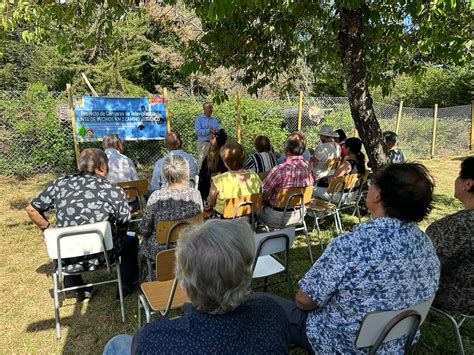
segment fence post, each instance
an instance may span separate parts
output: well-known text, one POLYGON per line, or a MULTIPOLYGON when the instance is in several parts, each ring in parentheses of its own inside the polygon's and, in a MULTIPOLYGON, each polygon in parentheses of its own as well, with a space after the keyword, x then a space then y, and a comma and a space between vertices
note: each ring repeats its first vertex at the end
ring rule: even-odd
POLYGON ((471 125, 470 140, 469 149, 472 150, 474 149, 474 99, 471 103, 471 125))
POLYGON ((73 135, 74 144, 76 159, 77 168, 79 169, 80 154, 80 150, 79 145, 77 141, 76 125, 75 118, 73 100, 73 93, 71 84, 66 84, 66 89, 68 96, 68 100, 70 111, 71 122, 73 135))
POLYGON ((435 157, 434 156, 435 147, 436 135, 437 117, 438 108, 438 104, 435 104, 434 108, 433 123, 432 141, 431 154, 431 158, 435 157))
POLYGON ((236 135, 237 143, 239 143, 240 145, 241 139, 241 97, 240 90, 237 91, 236 111, 236 135))
POLYGON ((171 126, 169 114, 169 109, 168 104, 169 106, 169 100, 167 88, 163 88, 163 94, 165 102, 165 109, 166 123, 166 127, 167 133, 170 133, 171 131, 171 126))
POLYGON ((399 133, 400 122, 402 114, 403 106, 403 100, 401 100, 399 106, 399 108, 397 117, 395 133, 398 135, 399 133))
POLYGON ((301 131, 302 121, 302 114, 303 96, 303 91, 300 91, 299 97, 298 114, 297 130, 300 131, 301 131))

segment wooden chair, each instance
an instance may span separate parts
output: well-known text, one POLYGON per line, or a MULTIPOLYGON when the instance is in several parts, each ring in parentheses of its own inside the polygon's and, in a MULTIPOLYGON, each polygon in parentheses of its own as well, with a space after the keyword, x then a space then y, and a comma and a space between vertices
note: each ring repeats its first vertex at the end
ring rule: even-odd
POLYGON ((340 157, 336 158, 331 158, 327 160, 325 168, 325 171, 329 172, 328 174, 329 176, 331 171, 335 171, 339 166, 342 161, 342 158, 340 157))
POLYGON ((345 209, 354 208, 354 214, 357 214, 359 222, 361 222, 360 206, 359 206, 364 190, 363 188, 367 181, 368 176, 368 172, 362 174, 352 174, 348 175, 344 182, 344 189, 341 198, 337 203, 337 207, 339 222, 339 226, 342 233, 343 229, 342 224, 340 217, 340 212, 345 209))
POLYGON ((184 303, 189 302, 188 298, 185 293, 179 285, 175 275, 175 249, 167 249, 158 253, 156 257, 156 275, 157 281, 145 282, 140 285, 142 292, 138 297, 138 323, 140 328, 142 324, 142 309, 145 311, 146 323, 150 323, 152 314, 160 313, 163 316, 167 316, 170 310, 177 308, 182 307, 184 303))
POLYGON ((148 180, 136 180, 134 181, 122 182, 118 182, 115 184, 123 189, 126 195, 129 200, 136 198, 138 201, 139 206, 138 210, 132 211, 132 218, 131 222, 140 221, 143 214, 145 204, 145 198, 144 198, 148 191, 148 180))
POLYGON ((269 173, 269 171, 265 171, 267 172, 261 172, 257 173, 261 181, 263 181, 269 173))
POLYGON ((313 189, 313 186, 308 186, 306 187, 296 187, 280 190, 278 193, 275 208, 281 210, 283 213, 281 217, 279 225, 274 225, 266 223, 263 223, 265 226, 274 230, 284 228, 288 226, 285 222, 285 218, 291 209, 299 211, 299 219, 296 223, 292 224, 296 227, 296 231, 304 230, 306 241, 308 246, 308 250, 311 261, 313 264, 313 258, 310 241, 305 220, 306 210, 305 205, 311 201, 313 189), (295 226, 301 225, 301 227, 297 227, 295 226))
POLYGON ((239 197, 232 198, 225 200, 224 205, 224 210, 223 217, 226 219, 233 219, 243 217, 250 216, 250 223, 253 229, 255 227, 256 215, 258 215, 261 209, 262 205, 262 193, 255 193, 255 194, 239 197))

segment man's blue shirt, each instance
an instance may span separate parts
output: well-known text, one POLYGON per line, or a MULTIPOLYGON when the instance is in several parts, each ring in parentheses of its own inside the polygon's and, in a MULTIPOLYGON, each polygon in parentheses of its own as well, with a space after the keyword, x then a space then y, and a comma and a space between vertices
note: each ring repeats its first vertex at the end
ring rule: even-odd
POLYGON ((152 192, 161 188, 164 183, 161 175, 161 171, 165 158, 169 156, 178 155, 182 156, 188 163, 189 167, 189 179, 195 179, 195 177, 198 173, 197 169, 197 165, 193 156, 186 152, 181 149, 178 150, 173 150, 168 152, 168 154, 158 160, 155 165, 152 175, 151 182, 149 188, 149 192, 152 192))
MULTIPOLYGON (((364 353, 368 349, 357 349, 355 345, 356 338, 363 318, 369 312, 389 310, 400 310, 427 300, 433 297, 437 289, 440 272, 440 263, 431 242, 425 233, 420 230, 416 223, 406 223, 394 218, 383 217, 355 226, 353 231, 337 237, 328 247, 320 258, 299 282, 301 289, 308 294, 318 307, 308 315, 306 332, 313 349, 318 353, 364 353)), ((403 353, 404 345, 403 338, 383 344, 380 350, 384 353, 403 353)))
POLYGON ((208 117, 203 114, 199 115, 201 116, 196 117, 194 124, 195 130, 196 136, 197 134, 198 141, 206 141, 206 142, 210 141, 211 134, 209 130, 212 129, 217 130, 221 129, 221 128, 217 120, 214 116, 208 117))

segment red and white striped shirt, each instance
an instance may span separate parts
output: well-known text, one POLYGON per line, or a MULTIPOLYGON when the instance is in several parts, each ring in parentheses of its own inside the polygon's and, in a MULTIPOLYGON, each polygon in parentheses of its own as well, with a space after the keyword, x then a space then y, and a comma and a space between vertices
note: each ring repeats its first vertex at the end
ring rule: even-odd
POLYGON ((263 192, 267 192, 270 198, 269 205, 276 206, 277 195, 280 190, 295 187, 302 187, 311 186, 314 184, 316 177, 312 169, 304 159, 303 156, 288 156, 283 164, 278 165, 272 169, 264 180, 262 186, 263 192))

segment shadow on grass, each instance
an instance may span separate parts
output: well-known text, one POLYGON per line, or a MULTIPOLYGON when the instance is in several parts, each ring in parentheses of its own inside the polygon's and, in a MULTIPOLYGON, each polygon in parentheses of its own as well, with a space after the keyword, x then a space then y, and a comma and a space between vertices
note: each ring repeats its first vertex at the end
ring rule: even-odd
POLYGON ((30 199, 26 198, 21 198, 21 199, 10 201, 9 205, 11 209, 20 210, 24 210, 28 205, 31 202, 30 199))
POLYGON ((44 274, 48 276, 50 276, 53 268, 53 264, 52 262, 41 265, 35 271, 40 274, 44 274))

